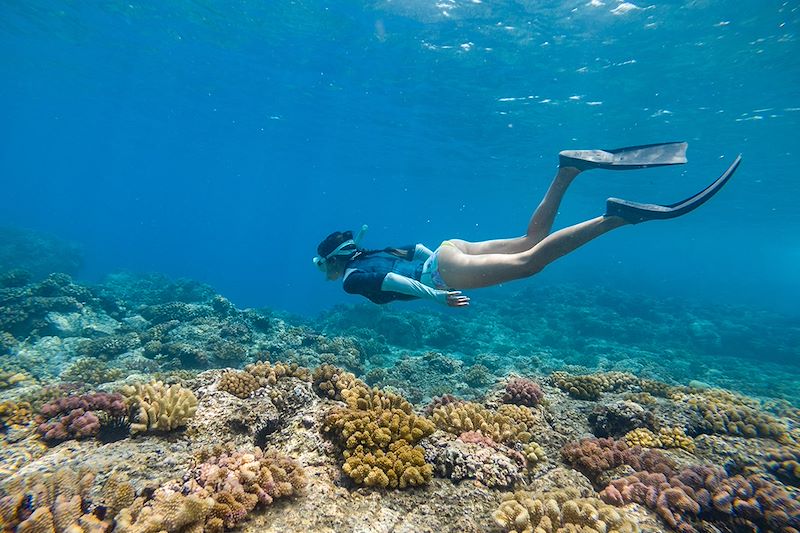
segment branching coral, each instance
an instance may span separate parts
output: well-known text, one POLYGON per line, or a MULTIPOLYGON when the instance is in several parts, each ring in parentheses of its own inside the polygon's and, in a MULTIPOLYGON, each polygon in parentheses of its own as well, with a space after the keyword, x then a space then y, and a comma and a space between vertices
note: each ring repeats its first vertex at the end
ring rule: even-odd
POLYGON ((392 488, 403 488, 426 484, 432 476, 432 466, 425 462, 422 448, 415 446, 420 439, 433 433, 435 427, 426 418, 414 415, 412 405, 400 396, 369 388, 360 383, 352 388, 339 391, 348 408, 334 410, 326 418, 323 430, 331 434, 342 447, 345 460, 343 471, 358 484, 392 488))
POLYGON ((61 380, 69 382, 80 382, 92 384, 97 384, 111 382, 121 378, 124 372, 121 369, 109 367, 106 362, 90 357, 85 357, 77 360, 68 367, 61 375, 61 380))
POLYGON ((539 405, 544 398, 544 394, 539 384, 531 380, 523 378, 510 378, 506 384, 501 399, 502 402, 510 404, 522 405, 532 407, 539 405))
POLYGON ((712 389, 707 391, 696 392, 691 394, 680 394, 674 395, 674 400, 684 402, 696 413, 695 420, 695 430, 699 433, 728 434, 751 438, 758 437, 769 437, 783 443, 789 442, 788 428, 785 424, 769 414, 760 410, 758 402, 723 390, 712 389))
POLYGON ((60 398, 47 403, 42 406, 37 418, 38 426, 37 430, 44 441, 60 441, 75 438, 84 438, 96 435, 100 429, 100 417, 103 413, 113 417, 125 416, 127 412, 123 397, 119 394, 97 393, 78 396, 69 396, 60 398))
POLYGON ((348 449, 344 451, 345 463, 342 470, 357 484, 372 487, 405 488, 427 484, 432 474, 432 466, 425 461, 424 453, 421 448, 408 445, 405 440, 401 439, 390 442, 385 451, 379 447, 371 447, 357 446, 353 450, 348 449))
POLYGON ((158 381, 147 384, 139 384, 131 386, 125 386, 121 390, 131 408, 131 432, 162 431, 170 431, 185 425, 196 412, 198 401, 192 391, 176 384, 167 387, 163 382, 158 381))
POLYGON ((564 446, 561 451, 562 457, 575 468, 594 481, 604 472, 623 465, 628 465, 637 470, 648 470, 654 472, 672 473, 675 464, 660 452, 653 450, 643 450, 637 446, 631 448, 622 440, 616 441, 612 439, 598 439, 592 438, 570 443, 564 446))
POLYGON ((245 366, 245 371, 231 370, 224 372, 219 381, 218 388, 240 398, 247 398, 255 391, 263 387, 275 385, 280 378, 287 377, 295 377, 305 381, 311 381, 311 374, 309 370, 294 363, 288 364, 279 362, 273 365, 269 362, 260 362, 245 366))
POLYGON ((506 533, 549 533, 577 531, 584 533, 621 533, 636 532, 640 530, 637 522, 622 512, 596 498, 582 498, 578 489, 570 488, 562 491, 546 492, 539 495, 524 491, 520 491, 506 495, 493 516, 496 522, 506 533))
POLYGON ((0 403, 0 431, 10 427, 20 427, 29 423, 32 419, 32 412, 30 403, 23 402, 4 401, 0 403))
POLYGON ((532 442, 523 446, 522 453, 525 458, 527 468, 532 469, 538 464, 546 460, 546 454, 543 448, 538 443, 532 442))
POLYGON ((685 450, 691 453, 695 448, 694 442, 692 438, 686 435, 685 431, 679 427, 673 427, 671 428, 661 428, 657 434, 645 428, 638 428, 627 433, 623 439, 629 446, 638 446, 646 448, 677 448, 685 450))
POLYGON ((637 502, 655 510, 668 526, 683 533, 694 533, 698 531, 693 522, 703 520, 728 526, 736 525, 737 530, 794 532, 800 528, 800 502, 796 496, 779 485, 757 475, 745 477, 740 475, 730 476, 721 467, 694 466, 673 475, 643 471, 614 481, 599 494, 603 500, 616 505, 637 502))
POLYGON ((80 531, 93 532, 104 532, 110 530, 114 517, 121 508, 131 504, 134 498, 134 490, 125 476, 116 472, 112 473, 95 498, 89 498, 89 493, 94 481, 94 474, 86 470, 75 471, 68 468, 61 468, 50 474, 37 473, 26 477, 13 478, 3 486, 3 496, 0 500, 0 526, 4 530, 68 533, 80 531))
POLYGON ((10 388, 16 385, 29 379, 26 375, 20 372, 6 371, 0 370, 0 390, 10 388))
POLYGON ((256 378, 251 374, 247 372, 233 370, 224 372, 220 378, 218 386, 219 389, 240 398, 248 398, 253 392, 259 388, 259 384, 256 378))
POLYGON ((300 494, 304 490, 306 479, 302 467, 292 459, 272 451, 264 452, 258 447, 251 450, 235 450, 229 446, 218 446, 197 455, 193 466, 184 477, 182 482, 172 481, 160 487, 151 494, 138 498, 130 505, 119 512, 115 531, 121 533, 189 532, 220 532, 236 526, 256 507, 269 505, 276 499, 300 494))
POLYGON ((618 391, 639 384, 640 380, 631 374, 619 372, 602 372, 585 375, 573 375, 565 372, 557 371, 551 375, 552 382, 561 389, 577 399, 590 400, 597 400, 603 392, 618 391))
POLYGON ((786 446, 779 449, 771 450, 767 454, 767 458, 766 469, 771 473, 786 483, 800 487, 800 448, 786 446))
POLYGON ((322 397, 334 400, 343 400, 342 395, 342 391, 349 389, 357 385, 365 385, 352 374, 329 364, 324 364, 314 369, 312 380, 312 385, 317 394, 322 397))
POLYGON ((180 487, 163 486, 157 489, 150 498, 144 497, 136 498, 131 505, 121 510, 117 515, 115 533, 158 533, 163 531, 170 532, 184 532, 223 531, 221 525, 216 530, 204 527, 206 519, 215 501, 209 497, 201 497, 197 495, 186 496, 180 492, 180 487))
POLYGON ((304 489, 306 481, 303 470, 296 461, 272 451, 264 452, 259 448, 255 448, 251 451, 238 451, 222 448, 199 454, 197 458, 198 464, 191 470, 183 487, 183 494, 212 498, 214 503, 207 516, 207 525, 211 530, 220 525, 231 529, 258 505, 270 505, 275 499, 300 494, 304 489))
POLYGON ((251 374, 257 381, 260 387, 276 384, 277 380, 283 377, 294 377, 306 381, 311 381, 311 371, 294 363, 285 363, 279 362, 274 365, 267 361, 248 365, 245 367, 245 371, 251 374))
POLYGON ((435 425, 439 428, 457 435, 470 431, 478 431, 496 442, 507 444, 526 443, 531 440, 536 420, 532 411, 525 406, 503 405, 495 412, 479 404, 470 402, 447 404, 433 409, 432 418, 435 425))
POLYGON ((450 404, 461 404, 466 403, 466 400, 457 397, 450 394, 444 394, 444 395, 433 398, 428 405, 426 405, 423 411, 426 416, 431 416, 434 410, 439 407, 450 404))
POLYGON ((682 427, 673 427, 669 428, 659 428, 658 438, 664 448, 673 448, 682 449, 690 453, 694 452, 695 447, 694 440, 686 434, 682 427))
POLYGON ((642 393, 649 394, 653 396, 664 397, 668 397, 671 392, 673 391, 674 387, 666 383, 660 381, 649 379, 641 379, 639 385, 642 393))

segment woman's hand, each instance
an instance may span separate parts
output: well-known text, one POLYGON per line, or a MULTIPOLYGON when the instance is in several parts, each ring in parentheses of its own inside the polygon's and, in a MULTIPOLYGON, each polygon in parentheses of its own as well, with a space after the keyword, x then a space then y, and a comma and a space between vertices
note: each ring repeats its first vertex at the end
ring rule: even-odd
POLYGON ((464 307, 469 306, 470 298, 464 295, 463 295, 461 291, 447 291, 447 298, 446 302, 448 306, 453 307, 464 307))

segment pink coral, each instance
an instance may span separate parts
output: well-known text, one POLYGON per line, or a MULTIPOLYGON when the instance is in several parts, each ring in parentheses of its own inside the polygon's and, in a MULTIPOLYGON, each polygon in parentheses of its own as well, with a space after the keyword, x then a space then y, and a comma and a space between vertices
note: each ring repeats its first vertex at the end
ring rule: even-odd
POLYGON ((601 499, 611 504, 622 505, 632 502, 640 503, 652 509, 672 528, 682 532, 693 533, 698 531, 692 523, 698 519, 729 525, 736 524, 749 530, 761 530, 795 532, 800 528, 800 501, 783 487, 765 478, 755 475, 744 477, 740 475, 730 476, 719 466, 694 466, 668 478, 663 474, 655 474, 644 471, 614 481, 600 493, 601 499))
POLYGON ((637 446, 629 447, 624 441, 607 438, 588 438, 565 445, 560 452, 565 460, 592 480, 596 480, 598 476, 604 472, 626 464, 637 470, 646 470, 650 472, 663 473, 670 477, 673 473, 674 463, 662 453, 656 450, 645 450, 637 446))
POLYGON ((479 431, 468 431, 462 433, 457 439, 463 442, 477 444, 492 448, 495 448, 499 445, 489 437, 485 436, 479 431))
POLYGON ((37 430, 45 441, 60 441, 72 438, 85 438, 97 435, 100 429, 100 420, 96 412, 104 412, 113 417, 124 416, 127 412, 123 398, 120 394, 97 393, 78 396, 69 396, 56 399, 43 405, 37 418, 39 425, 37 430))
POLYGON ((524 378, 511 378, 507 383, 501 399, 505 403, 507 403, 532 407, 539 405, 544 398, 544 394, 539 384, 531 380, 524 378))
POLYGON ((301 492, 305 485, 305 477, 302 469, 296 461, 275 452, 263 452, 257 447, 250 451, 235 451, 229 448, 219 448, 208 453, 201 454, 198 458, 201 462, 194 467, 184 479, 183 493, 203 497, 211 497, 216 501, 210 515, 221 519, 225 527, 230 528, 243 520, 247 514, 258 505, 268 505, 278 498, 290 496, 301 492))
POLYGON ((527 461, 524 455, 517 450, 496 442, 489 437, 485 436, 480 431, 468 431, 463 433, 456 439, 462 442, 476 444, 499 451, 520 465, 525 465, 527 461))

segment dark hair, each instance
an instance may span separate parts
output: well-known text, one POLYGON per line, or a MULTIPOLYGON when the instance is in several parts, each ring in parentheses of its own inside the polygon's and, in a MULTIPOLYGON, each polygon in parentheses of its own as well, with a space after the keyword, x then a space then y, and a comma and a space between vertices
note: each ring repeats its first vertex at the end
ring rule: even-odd
POLYGON ((341 232, 337 231, 337 232, 332 233, 319 244, 317 250, 319 256, 325 257, 333 251, 337 247, 345 241, 353 239, 353 231, 347 231, 341 232))

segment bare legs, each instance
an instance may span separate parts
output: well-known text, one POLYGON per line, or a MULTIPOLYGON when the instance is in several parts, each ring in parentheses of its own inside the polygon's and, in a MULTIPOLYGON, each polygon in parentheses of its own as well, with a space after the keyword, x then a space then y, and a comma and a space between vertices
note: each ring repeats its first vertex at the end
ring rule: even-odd
POLYGON ((605 233, 627 223, 620 217, 598 217, 549 234, 562 198, 568 187, 579 171, 572 167, 560 168, 543 199, 532 216, 525 236, 516 238, 495 240, 472 243, 460 240, 449 240, 455 245, 442 247, 439 253, 439 271, 443 279, 449 286, 461 289, 481 288, 534 275, 550 263, 605 233))
POLYGON ((471 242, 455 239, 449 240, 460 250, 467 255, 498 254, 508 254, 519 253, 530 249, 544 239, 550 232, 564 194, 571 183, 580 171, 572 167, 564 167, 559 169, 543 199, 533 214, 528 225, 526 235, 522 237, 475 242, 471 242))

